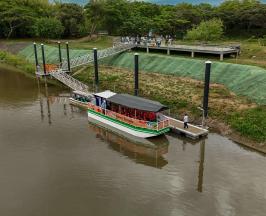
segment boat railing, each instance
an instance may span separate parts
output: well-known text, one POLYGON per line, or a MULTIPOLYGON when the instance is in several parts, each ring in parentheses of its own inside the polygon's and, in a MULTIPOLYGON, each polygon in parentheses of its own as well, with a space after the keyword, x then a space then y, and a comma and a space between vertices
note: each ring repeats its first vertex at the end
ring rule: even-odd
POLYGON ((106 109, 104 109, 91 103, 88 103, 88 108, 93 110, 96 112, 101 113, 107 116, 118 120, 134 126, 136 127, 149 129, 156 130, 158 131, 167 127, 169 127, 169 119, 165 119, 160 121, 152 122, 154 121, 148 121, 136 119, 129 117, 113 111, 106 109))

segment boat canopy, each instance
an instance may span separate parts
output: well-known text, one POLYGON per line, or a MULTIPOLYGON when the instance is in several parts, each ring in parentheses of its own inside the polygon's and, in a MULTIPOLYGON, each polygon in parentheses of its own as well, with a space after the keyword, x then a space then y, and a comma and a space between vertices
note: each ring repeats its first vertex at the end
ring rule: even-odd
POLYGON ((98 93, 95 93, 94 96, 100 97, 106 99, 111 97, 117 94, 109 90, 106 90, 106 91, 98 93))
POLYGON ((153 100, 146 99, 139 97, 126 94, 115 94, 107 99, 107 101, 127 107, 132 108, 139 110, 151 112, 157 112, 168 109, 168 107, 156 101, 151 101, 153 100))

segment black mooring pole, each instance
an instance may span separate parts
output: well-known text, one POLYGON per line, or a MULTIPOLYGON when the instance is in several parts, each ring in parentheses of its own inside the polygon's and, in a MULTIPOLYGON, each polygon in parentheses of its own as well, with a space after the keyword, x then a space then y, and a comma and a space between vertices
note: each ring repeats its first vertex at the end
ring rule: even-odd
POLYGON ((212 62, 210 61, 206 61, 205 64, 206 64, 205 71, 205 79, 204 90, 203 107, 204 113, 204 117, 205 119, 208 115, 208 107, 209 91, 210 78, 211 66, 212 62))
POLYGON ((60 68, 62 64, 62 60, 61 47, 61 43, 62 42, 58 41, 58 46, 59 56, 60 68))
POLYGON ((36 43, 34 41, 33 46, 34 44, 34 48, 35 62, 37 68, 38 65, 38 60, 37 47, 36 43))
POLYGON ((71 67, 70 69, 70 64, 69 51, 69 46, 68 42, 66 42, 66 46, 67 56, 68 70, 70 73, 71 67))
POLYGON ((95 84, 98 89, 99 80, 98 71, 98 61, 97 48, 95 48, 93 49, 94 57, 94 65, 95 79, 95 84))
POLYGON ((42 56, 43 63, 43 67, 44 75, 46 75, 46 66, 45 59, 44 46, 45 45, 41 44, 42 56))
POLYGON ((137 96, 138 96, 139 90, 139 76, 138 78, 139 72, 139 54, 137 53, 135 53, 134 58, 135 56, 134 60, 135 58, 134 74, 134 80, 135 84, 134 95, 137 96))

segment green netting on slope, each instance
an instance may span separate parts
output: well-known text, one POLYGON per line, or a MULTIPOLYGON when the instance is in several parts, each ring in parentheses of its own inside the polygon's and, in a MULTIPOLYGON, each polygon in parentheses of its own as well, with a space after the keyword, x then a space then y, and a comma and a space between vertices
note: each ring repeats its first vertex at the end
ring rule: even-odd
MULTIPOLYGON (((58 48, 56 47, 50 46, 44 45, 45 51, 46 63, 54 64, 58 64, 59 62, 59 55, 58 48)), ((33 45, 30 45, 28 46, 19 52, 19 55, 21 55, 27 59, 29 61, 33 63, 35 62, 34 51, 33 45)), ((93 52, 90 50, 81 50, 71 49, 70 52, 70 58, 74 58, 80 56, 85 55, 93 52)), ((39 62, 42 62, 41 46, 39 44, 37 47, 38 54, 38 58, 39 62)), ((63 60, 67 58, 66 49, 61 48, 62 56, 63 60)), ((63 48, 63 43, 62 46, 63 48)))
MULTIPOLYGON (((257 103, 266 105, 266 70, 253 66, 233 64, 218 62, 213 62, 212 68, 211 79, 212 82, 223 84, 236 94, 246 96, 257 103)), ((188 77, 199 80, 203 80, 204 76, 204 68, 205 66, 204 61, 173 56, 168 56, 152 54, 146 54, 142 53, 140 56, 140 70, 165 74, 171 74, 179 76, 188 77)), ((104 59, 102 62, 109 65, 131 69, 134 67, 134 60, 133 53, 125 53, 104 59)), ((57 47, 45 46, 46 63, 58 63, 58 51, 57 47)), ((33 45, 30 45, 18 53, 23 56, 33 64, 35 60, 34 58, 33 45)), ((70 58, 81 56, 93 52, 89 50, 76 50, 70 49, 70 58)), ((41 48, 39 44, 38 49, 38 58, 41 63, 41 48)), ((66 50, 62 48, 62 58, 66 60, 66 50)))
MULTIPOLYGON (((236 94, 246 96, 257 103, 266 105, 266 70, 259 67, 254 66, 242 65, 218 62, 213 62, 212 66, 211 77, 211 81, 217 83, 223 84, 236 94)), ((142 53, 140 56, 140 70, 165 74, 171 74, 179 76, 188 77, 199 80, 204 80, 204 75, 205 65, 204 61, 173 56, 166 56, 154 54, 146 54, 142 53)), ((132 70, 134 66, 134 60, 133 53, 124 53, 119 55, 108 58, 102 61, 103 63, 114 66, 127 68, 132 70)))

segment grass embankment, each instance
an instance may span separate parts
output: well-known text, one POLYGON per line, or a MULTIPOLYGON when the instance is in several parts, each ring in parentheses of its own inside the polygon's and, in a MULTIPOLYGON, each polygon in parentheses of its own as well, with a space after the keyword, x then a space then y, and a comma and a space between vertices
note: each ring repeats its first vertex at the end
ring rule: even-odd
MULTIPOLYGON (((246 96, 259 104, 266 104, 266 87, 264 83, 266 83, 266 70, 262 68, 254 66, 242 65, 219 62, 214 62, 212 69, 211 82, 223 84, 232 91, 241 96, 246 96)), ((203 80, 204 74, 204 61, 202 60, 172 56, 153 54, 149 54, 141 53, 140 60, 140 68, 144 71, 167 74, 171 74, 179 76, 188 77, 199 80, 203 80)), ((118 56, 114 56, 104 60, 103 63, 108 65, 130 69, 133 68, 133 53, 124 53, 118 56)), ((46 54, 46 59, 47 63, 58 63, 58 51, 56 47, 50 46, 45 46, 46 54)), ((19 54, 25 57, 29 62, 34 62, 34 56, 32 44, 20 51, 19 54)), ((92 52, 88 50, 80 50, 72 49, 70 52, 70 57, 72 58, 84 55, 92 52)), ((38 52, 39 61, 41 62, 41 52, 39 47, 38 52)), ((64 49, 62 51, 63 58, 66 58, 66 53, 64 49)))
POLYGON ((29 74, 35 75, 35 69, 34 65, 26 60, 25 59, 25 58, 15 55, 9 53, 5 51, 1 51, 0 49, 0 62, 6 64, 16 67, 16 68, 29 74))
MULTIPOLYGON (((256 141, 265 143, 265 144, 257 147, 266 152, 266 106, 257 107, 257 105, 245 99, 235 95, 222 85, 212 83, 210 91, 210 107, 209 114, 211 119, 209 122, 210 125, 224 134, 230 133, 230 131, 226 125, 230 125, 234 129, 240 133, 240 134, 256 141), (227 124, 221 124, 217 122, 223 122, 227 124)), ((197 108, 202 102, 203 82, 187 78, 183 78, 171 75, 142 72, 140 75, 140 95, 149 98, 159 101, 167 105, 171 108, 171 115, 181 119, 184 113, 188 112, 191 120, 195 123, 200 123, 201 112, 197 108)), ((128 70, 109 67, 100 67, 100 77, 101 89, 107 89, 114 90, 117 92, 122 92, 133 93, 133 88, 134 84, 133 79, 133 72, 128 70)), ((93 78, 94 80, 92 67, 74 75, 80 80, 92 86, 93 78)))
POLYGON ((241 53, 236 59, 230 58, 224 60, 227 62, 234 63, 238 64, 251 65, 262 67, 266 69, 266 46, 262 46, 259 41, 254 39, 255 40, 245 40, 241 42, 239 40, 239 44, 241 44, 241 53))
MULTIPOLYGON (((9 69, 12 71, 14 71, 25 74, 25 75, 34 78, 32 77, 36 77, 35 70, 35 66, 24 58, 20 56, 16 55, 14 55, 5 51, 1 51, 0 49, 0 67, 3 69, 9 69)), ((48 82, 53 85, 59 85, 59 83, 57 81, 53 80, 45 80, 48 82)), ((40 78, 40 82, 44 81, 41 76, 40 78)))
MULTIPOLYGON (((259 39, 249 38, 242 38, 238 39, 226 39, 219 41, 211 42, 211 44, 224 45, 237 44, 241 44, 241 55, 238 56, 238 58, 231 58, 227 57, 223 60, 226 62, 238 64, 252 65, 261 67, 266 68, 266 47, 259 39)), ((64 42, 69 41, 70 47, 72 49, 81 49, 86 50, 90 50, 95 47, 102 49, 106 48, 111 47, 114 39, 114 37, 108 36, 100 36, 102 37, 93 38, 85 37, 85 38, 69 40, 61 40, 62 44, 62 48, 64 48, 64 42)), ((29 39, 13 39, 11 40, 0 40, 0 44, 25 44, 26 42, 29 46, 29 50, 32 54, 33 49, 32 45, 33 41, 40 43, 48 44, 47 49, 51 46, 57 47, 57 41, 53 40, 29 39)), ((213 60, 217 60, 217 56, 210 55, 206 56, 201 54, 196 54, 194 59, 206 59, 206 57, 213 60)), ((201 42, 194 42, 182 40, 173 42, 176 44, 198 44, 201 42)), ((51 59, 58 61, 58 50, 54 49, 56 57, 51 59)), ((79 55, 79 52, 74 51, 74 56, 79 55)), ((183 56, 188 56, 185 52, 183 56)), ((180 56, 182 53, 177 54, 180 56)), ((2 46, 0 45, 0 50, 2 46)), ((23 56, 25 53, 23 51, 23 56)), ((35 60, 32 58, 33 62, 35 60)))
MULTIPOLYGON (((232 63, 213 62, 211 74, 211 82, 225 85, 230 90, 240 96, 245 96, 259 104, 266 105, 266 70, 262 68, 254 66, 231 64, 232 63)), ((177 76, 186 77, 198 80, 204 80, 204 70, 205 65, 203 60, 199 60, 188 58, 183 58, 172 56, 153 54, 148 54, 142 53, 140 56, 140 69, 145 72, 151 72, 163 74, 169 74, 177 76)), ((134 58, 133 53, 124 53, 117 56, 110 57, 104 60, 103 63, 111 66, 129 69, 134 68, 134 58)))
MULTIPOLYGON (((59 63, 59 59, 58 48, 54 46, 51 46, 45 45, 45 51, 46 63, 51 64, 57 64, 59 63)), ((34 63, 35 62, 35 58, 33 50, 33 45, 29 45, 19 52, 19 55, 24 57, 25 58, 30 62, 34 63)), ((71 59, 76 57, 85 55, 90 53, 93 51, 87 50, 75 49, 71 49, 70 56, 71 59)), ((40 44, 37 45, 38 55, 38 60, 41 64, 42 62, 42 57, 41 48, 40 44)), ((67 59, 66 49, 65 49, 62 44, 62 50, 61 48, 62 55, 62 59, 65 60, 67 59)))

